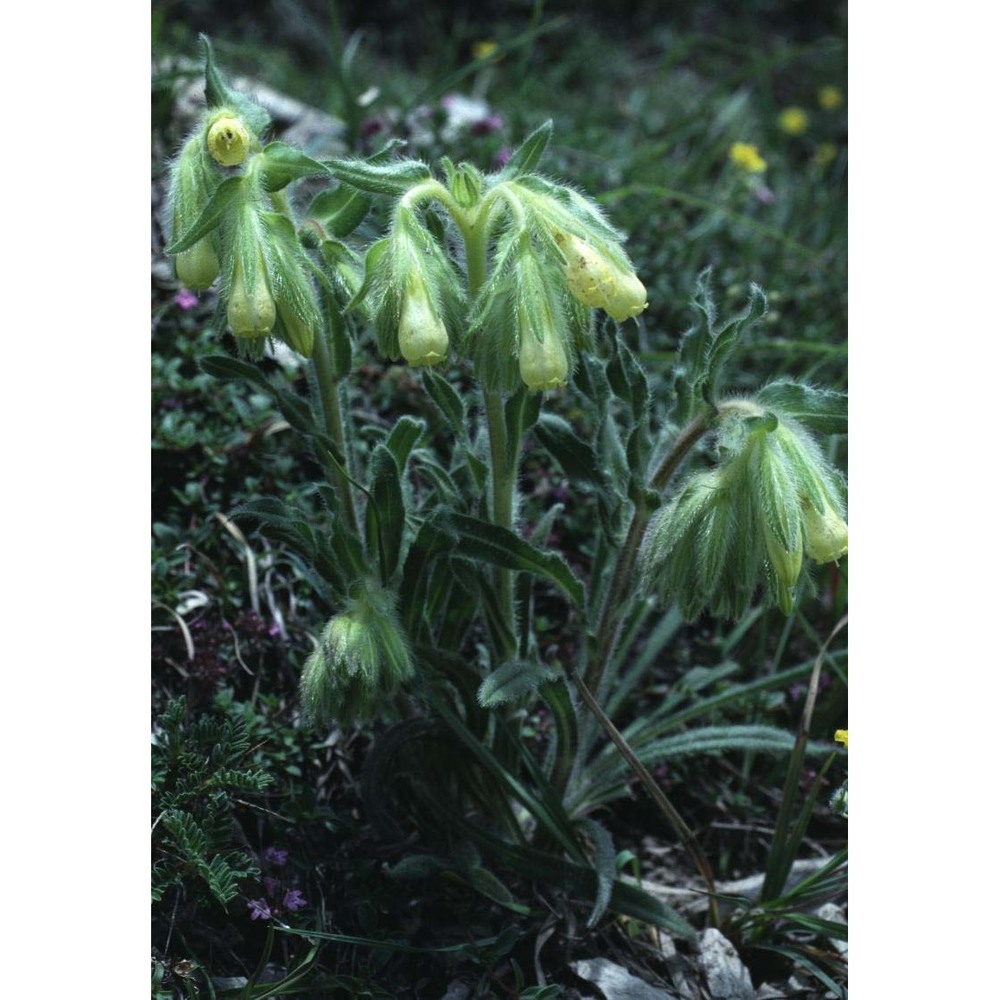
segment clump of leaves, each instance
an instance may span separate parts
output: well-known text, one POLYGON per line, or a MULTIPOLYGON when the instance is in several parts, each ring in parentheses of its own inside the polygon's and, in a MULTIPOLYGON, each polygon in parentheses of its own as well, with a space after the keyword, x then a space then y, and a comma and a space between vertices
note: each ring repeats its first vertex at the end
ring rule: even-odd
POLYGON ((232 815, 233 796, 261 793, 271 782, 271 777, 258 767, 244 765, 251 748, 245 721, 239 718, 218 719, 205 715, 189 720, 185 697, 170 701, 154 732, 152 757, 153 827, 152 897, 158 903, 170 888, 194 891, 199 899, 213 899, 224 908, 239 894, 239 880, 261 875, 253 857, 237 843, 238 826, 232 815))

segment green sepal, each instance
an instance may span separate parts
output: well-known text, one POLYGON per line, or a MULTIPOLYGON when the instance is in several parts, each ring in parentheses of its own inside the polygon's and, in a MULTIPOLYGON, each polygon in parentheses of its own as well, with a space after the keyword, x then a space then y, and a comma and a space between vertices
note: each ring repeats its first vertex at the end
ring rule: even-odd
POLYGON ((365 255, 365 275, 360 287, 345 308, 345 312, 350 311, 363 301, 377 281, 381 261, 389 250, 391 242, 389 238, 384 238, 372 244, 365 255))
POLYGON ((379 444, 372 454, 368 504, 366 510, 366 526, 369 550, 379 553, 380 566, 383 583, 387 583, 394 574, 399 562, 406 510, 400 479, 399 467, 393 454, 386 446, 379 444))
POLYGON ((413 160, 403 160, 392 163, 373 163, 369 160, 355 159, 333 159, 325 162, 326 167, 338 180, 359 190, 374 194, 401 196, 408 192, 414 185, 431 177, 430 169, 424 162, 413 160))
POLYGON ((772 406, 783 414, 820 433, 833 434, 847 434, 847 394, 833 390, 817 388, 790 380, 779 380, 763 386, 755 395, 755 401, 764 406, 772 406))
POLYGON ((280 141, 274 141, 265 146, 261 154, 263 186, 268 193, 280 190, 292 182, 301 178, 325 174, 329 172, 323 164, 311 158, 295 147, 280 141))
POLYGON ((237 111, 248 128, 259 137, 264 133, 270 124, 270 117, 264 108, 252 100, 227 86, 218 71, 215 61, 213 48, 207 35, 200 33, 200 40, 205 54, 205 91, 206 101, 209 108, 230 107, 237 111))
POLYGON ((513 660, 503 664, 488 675, 480 685, 477 694, 477 699, 481 707, 490 708, 517 700, 530 693, 534 693, 541 685, 556 680, 560 675, 557 670, 539 662, 528 660, 513 660))
POLYGON ((507 163, 496 176, 499 181, 511 180, 532 172, 540 161, 552 137, 553 131, 553 121, 549 119, 533 131, 513 153, 507 163))
POLYGON ((163 251, 167 254, 178 254, 190 248, 219 225, 228 211, 244 196, 242 176, 226 178, 217 187, 195 223, 186 233, 176 236, 175 240, 163 251))

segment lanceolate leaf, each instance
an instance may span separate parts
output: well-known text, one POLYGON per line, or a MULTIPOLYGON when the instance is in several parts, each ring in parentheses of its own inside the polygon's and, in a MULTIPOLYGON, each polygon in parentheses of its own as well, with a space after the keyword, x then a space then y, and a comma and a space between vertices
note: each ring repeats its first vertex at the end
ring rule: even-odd
POLYGON ((400 470, 404 470, 411 451, 426 429, 425 422, 403 414, 397 421, 385 444, 395 459, 400 470))
POLYGON ((448 518, 448 522, 458 535, 455 556, 484 561, 504 568, 534 573, 559 585, 578 606, 582 607, 585 601, 583 585, 559 554, 542 550, 525 541, 510 530, 470 516, 453 513, 448 518))
POLYGON ((762 405, 771 407, 817 432, 831 434, 843 434, 847 432, 847 395, 838 391, 818 388, 789 380, 779 380, 766 385, 756 393, 756 400, 762 405))
POLYGON ((333 175, 343 182, 359 190, 375 194, 395 196, 403 195, 418 182, 430 178, 431 174, 427 165, 419 161, 405 160, 385 164, 357 159, 337 159, 324 162, 326 166, 333 175))
POLYGON ((533 171, 541 159, 551 139, 553 132, 553 121, 548 120, 529 135, 524 141, 513 153, 499 175, 501 180, 510 180, 533 171))
POLYGON ((298 149, 283 142, 277 141, 268 144, 264 149, 262 154, 264 162, 264 188, 270 192, 282 189, 295 180, 305 177, 326 174, 328 169, 321 163, 309 157, 298 149))
POLYGON ((587 928, 593 928, 604 914, 609 905, 617 872, 616 855, 612 838, 607 829, 595 820, 588 818, 582 821, 594 844, 595 851, 594 866, 597 884, 594 905, 587 923, 587 928))
POLYGON ((186 233, 180 235, 164 252, 168 254, 176 254, 188 249, 217 227, 228 210, 241 196, 242 177, 230 177, 220 183, 213 193, 198 219, 186 233))
POLYGON ((371 198, 355 189, 347 186, 341 186, 331 190, 323 191, 314 198, 306 213, 306 218, 313 218, 320 222, 331 237, 342 238, 351 234, 363 220, 371 205, 371 198))
POLYGON ((535 691, 541 684, 555 680, 559 675, 557 671, 550 667, 534 661, 514 660, 500 666, 485 678, 479 688, 477 696, 480 705, 484 707, 492 707, 516 700, 528 693, 535 691))
POLYGON ((591 445, 580 438, 579 434, 562 418, 553 414, 544 413, 539 417, 534 432, 542 444, 559 463, 565 473, 573 480, 587 482, 602 490, 607 484, 606 472, 601 466, 591 445))
POLYGON ((400 482, 399 469, 391 451, 384 445, 379 445, 372 454, 370 494, 366 515, 370 551, 379 551, 383 581, 388 581, 395 571, 398 564, 405 520, 405 506, 400 482))

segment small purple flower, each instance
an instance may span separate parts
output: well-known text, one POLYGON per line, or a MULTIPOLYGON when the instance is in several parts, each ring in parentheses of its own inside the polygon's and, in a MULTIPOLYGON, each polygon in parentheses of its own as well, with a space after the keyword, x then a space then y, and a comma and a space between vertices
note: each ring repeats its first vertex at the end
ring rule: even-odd
POLYGON ((494 163, 497 168, 501 168, 505 167, 511 158, 512 154, 512 150, 508 147, 504 147, 497 152, 494 158, 494 163))
POLYGON ((288 851, 271 846, 266 849, 263 856, 264 860, 269 863, 279 867, 284 866, 288 860, 288 851))
POLYGON ((198 296, 186 288, 182 288, 174 297, 174 302, 181 310, 188 310, 195 307, 199 301, 198 296))
POLYGON ((302 908, 308 905, 306 900, 303 898, 300 890, 296 889, 287 891, 284 897, 283 904, 285 909, 291 912, 302 908))
POLYGON ((271 918, 271 911, 267 903, 264 899, 248 900, 247 906, 250 910, 250 917, 252 920, 261 919, 265 920, 271 918))

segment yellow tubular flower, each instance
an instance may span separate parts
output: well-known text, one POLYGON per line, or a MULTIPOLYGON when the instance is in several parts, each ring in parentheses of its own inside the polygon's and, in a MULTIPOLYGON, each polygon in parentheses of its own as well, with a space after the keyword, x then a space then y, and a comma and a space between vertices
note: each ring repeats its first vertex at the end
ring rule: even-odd
POLYGON ((572 234, 556 231, 553 236, 566 258, 563 270, 569 291, 579 302, 590 307, 602 308, 617 321, 621 322, 642 312, 648 304, 645 287, 632 271, 623 269, 604 258, 590 245, 572 234))
POLYGON ((208 149, 213 158, 223 166, 230 167, 241 164, 247 157, 250 146, 249 133, 240 119, 229 116, 219 117, 210 127, 206 139, 208 149))
POLYGON ((810 558, 820 564, 837 561, 848 553, 848 525, 829 505, 821 516, 809 502, 804 502, 803 507, 803 531, 805 538, 805 551, 810 558))
POLYGON ((528 317, 522 312, 521 321, 519 364, 521 378, 530 391, 543 391, 566 384, 569 368, 567 355, 564 347, 557 336, 543 327, 540 331, 541 337, 537 336, 528 317))
POLYGON ((408 364, 415 366, 432 365, 447 359, 449 344, 447 331, 442 320, 435 312, 421 283, 410 282, 404 295, 398 336, 400 352, 408 364))
POLYGON ((835 732, 834 740, 841 743, 845 746, 845 750, 848 746, 848 729, 842 729, 835 732))

